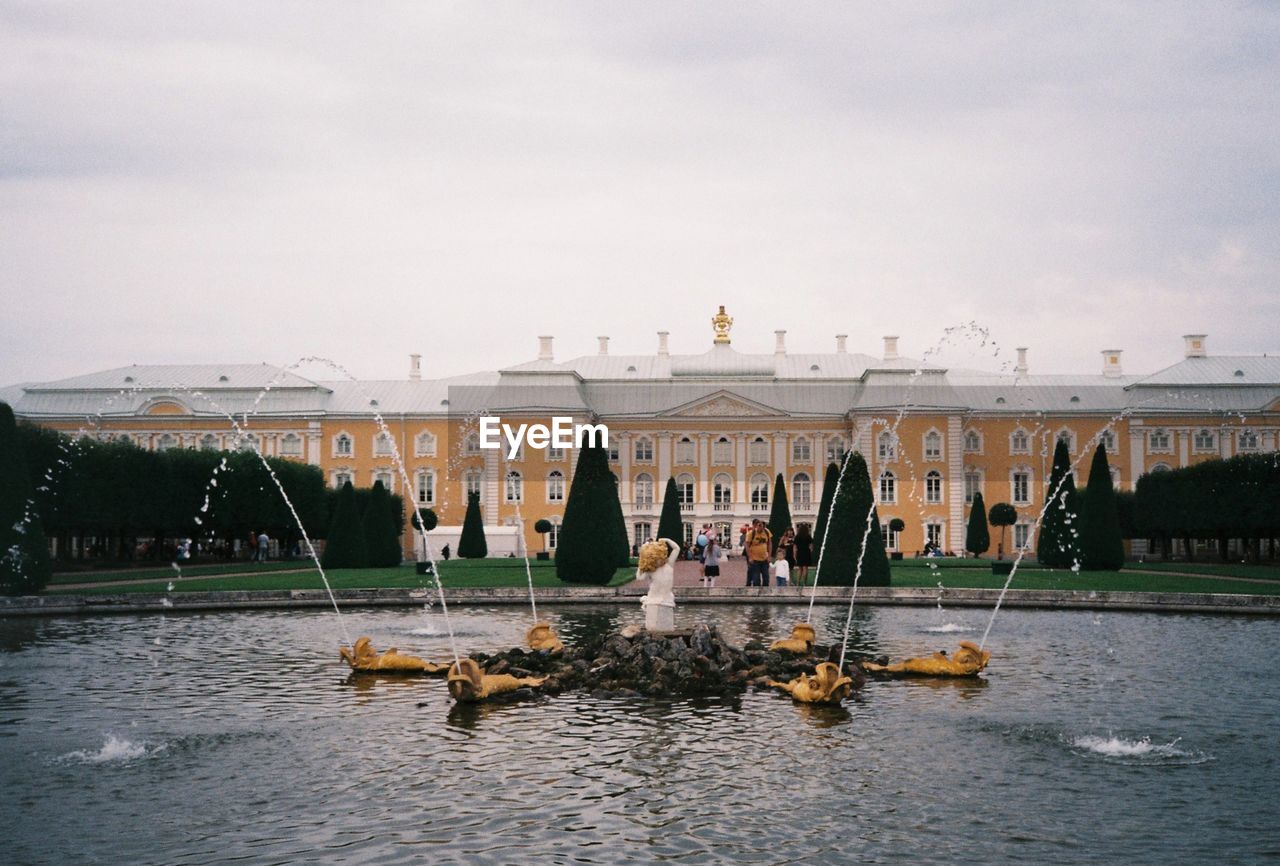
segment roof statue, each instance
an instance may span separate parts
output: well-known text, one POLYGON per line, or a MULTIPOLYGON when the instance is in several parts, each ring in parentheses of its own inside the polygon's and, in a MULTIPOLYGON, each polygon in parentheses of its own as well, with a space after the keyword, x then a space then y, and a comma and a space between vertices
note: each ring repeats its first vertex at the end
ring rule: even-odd
POLYGON ((715 333, 714 344, 730 344, 729 332, 733 324, 733 318, 727 315, 725 309, 725 305, 720 305, 718 313, 712 317, 712 323, 715 333))

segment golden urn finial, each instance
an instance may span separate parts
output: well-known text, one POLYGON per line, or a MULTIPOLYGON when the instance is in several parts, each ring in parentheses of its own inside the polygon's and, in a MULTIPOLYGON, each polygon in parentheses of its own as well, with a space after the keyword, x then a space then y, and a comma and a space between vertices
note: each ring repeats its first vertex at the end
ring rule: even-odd
POLYGON ((729 332, 733 324, 733 318, 727 315, 725 309, 725 305, 720 305, 718 314, 711 319, 715 333, 714 344, 730 344, 729 332))

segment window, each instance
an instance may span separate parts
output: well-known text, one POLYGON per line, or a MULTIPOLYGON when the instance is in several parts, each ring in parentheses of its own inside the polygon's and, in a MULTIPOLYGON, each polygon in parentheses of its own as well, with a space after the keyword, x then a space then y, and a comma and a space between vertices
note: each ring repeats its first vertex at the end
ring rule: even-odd
POLYGON ((812 461, 812 448, 810 440, 806 437, 800 436, 795 439, 792 444, 791 455, 791 462, 796 463, 807 463, 812 461))
POLYGON ((891 472, 887 470, 880 475, 879 482, 879 501, 884 504, 892 504, 896 503, 896 476, 891 472))
POLYGON ((351 472, 347 470, 336 470, 333 475, 335 488, 341 489, 346 483, 353 483, 353 476, 351 472))
POLYGON ((134 444, 133 439, 128 433, 120 433, 114 440, 121 443, 130 444, 134 444))
POLYGON ((924 460, 942 460, 942 439, 941 434, 937 431, 930 431, 924 437, 924 460))
POLYGON ((1075 454, 1075 435, 1071 430, 1064 428, 1057 433, 1055 439, 1065 443, 1069 454, 1075 454))
POLYGON ((1164 463, 1157 463, 1151 467, 1151 473, 1170 471, 1170 467, 1164 463))
POLYGON ((653 463, 653 445, 652 440, 647 437, 640 437, 635 440, 634 447, 634 460, 638 463, 653 463))
POLYGON ((165 451, 177 446, 177 439, 172 434, 166 433, 157 438, 155 449, 158 451, 165 451))
POLYGON ((877 441, 877 455, 879 460, 884 461, 891 461, 896 459, 896 441, 894 436, 890 431, 885 431, 880 434, 877 441))
POLYGON ((696 463, 695 452, 695 444, 689 436, 683 436, 676 442, 675 453, 676 464, 689 465, 696 463))
POLYGON ((767 511, 769 507, 769 480, 767 476, 762 474, 752 476, 750 483, 750 499, 752 511, 767 511))
POLYGON ((1118 467, 1113 466, 1109 468, 1113 489, 1117 490, 1121 490, 1121 473, 1118 467))
POLYGON ((505 478, 505 501, 509 503, 521 503, 523 500, 523 492, 522 475, 517 471, 513 470, 508 472, 505 478))
POLYGON ((1030 503, 1030 473, 1026 471, 1014 471, 1011 476, 1012 499, 1014 504, 1019 505, 1025 505, 1030 503))
POLYGON ((546 534, 546 542, 548 551, 557 549, 560 530, 560 523, 556 520, 551 520, 551 528, 546 534))
POLYGON ((565 479, 563 473, 558 470, 555 470, 548 474, 547 485, 547 501, 552 503, 563 502, 565 499, 565 479))
POLYGON ((982 484, 982 475, 977 469, 967 469, 964 474, 964 500, 967 505, 973 502, 975 495, 981 492, 982 484))
POLYGON ((801 472, 795 475, 792 480, 792 504, 799 509, 806 509, 812 506, 812 484, 809 474, 801 472))
POLYGON ((1171 451, 1171 438, 1168 432, 1162 429, 1152 430, 1148 437, 1148 449, 1150 453, 1166 453, 1171 451))
POLYGON ((1030 454, 1030 437, 1027 431, 1021 428, 1014 430, 1010 437, 1010 454, 1030 454))
POLYGON ((637 547, 646 543, 652 539, 652 524, 648 522, 639 522, 634 525, 634 537, 637 547))
POLYGON ((468 500, 472 494, 481 495, 483 478, 483 472, 476 470, 472 470, 464 473, 463 478, 464 492, 468 500))
POLYGON ((1258 436, 1255 430, 1247 429, 1243 429, 1237 434, 1238 450, 1243 452, 1250 451, 1257 451, 1259 448, 1258 436))
POLYGON ((1027 522, 1021 522, 1014 525, 1013 540, 1016 549, 1021 550, 1029 550, 1030 546, 1032 524, 1027 522))
POLYGON ((1213 431, 1206 429, 1202 429, 1195 432, 1193 443, 1194 450, 1199 451, 1211 451, 1215 449, 1216 443, 1216 437, 1213 431))
POLYGON ((386 491, 393 492, 393 482, 394 478, 393 473, 389 470, 375 470, 373 474, 373 484, 381 483, 386 491))
POLYGON ((1103 430, 1099 436, 1099 442, 1104 448, 1107 454, 1112 455, 1116 455, 1116 439, 1114 431, 1110 430, 1103 430))
POLYGON ((693 510, 694 502, 694 479, 692 475, 687 473, 683 473, 676 478, 676 488, 681 511, 689 511, 693 510))
POLYGON ((756 436, 750 442, 748 448, 748 460, 751 465, 763 465, 769 463, 769 447, 767 442, 762 436, 756 436))
POLYGON ((415 456, 422 457, 434 457, 437 453, 437 439, 435 435, 429 431, 422 431, 415 438, 414 450, 415 456))
POLYGON ((642 473, 636 477, 634 484, 634 502, 637 507, 645 508, 652 507, 654 498, 654 485, 652 477, 646 473, 642 473))
POLYGON ((463 453, 468 456, 475 456, 480 454, 480 441, 478 432, 473 432, 464 437, 463 448, 463 453))
POLYGON ((386 431, 380 433, 375 437, 373 449, 375 456, 392 456, 394 452, 394 448, 392 438, 386 431))
POLYGON ((353 456, 353 440, 351 436, 345 433, 339 433, 333 441, 333 451, 334 455, 348 457, 353 456))
POLYGON ((844 439, 840 436, 836 435, 828 439, 826 443, 826 460, 829 462, 841 462, 847 449, 844 439))
POLYGON ((428 471, 419 471, 416 476, 416 495, 418 504, 427 505, 432 505, 435 501, 435 473, 428 471))
POLYGON ((693 522, 684 522, 682 525, 682 535, 683 543, 686 547, 694 542, 693 522))
POLYGON ((971 429, 965 432, 963 440, 965 453, 982 453, 983 447, 981 434, 976 430, 971 429))
POLYGON ((880 525, 881 534, 886 544, 886 549, 893 551, 899 550, 900 537, 900 533, 891 531, 889 522, 885 522, 880 525))
POLYGON ((925 499, 926 503, 933 504, 941 503, 943 499, 942 486, 942 476, 940 472, 933 470, 926 474, 925 481, 925 499))
POLYGON ((259 452, 260 449, 258 437, 254 434, 242 434, 238 442, 238 449, 247 452, 259 452))
POLYGON ((712 446, 712 464, 725 465, 733 463, 733 446, 731 441, 727 437, 721 436, 715 440, 712 446))
POLYGON ((557 462, 565 460, 566 453, 565 449, 561 448, 548 447, 544 452, 546 461, 551 462, 557 462))
POLYGON ((293 433, 287 433, 280 441, 280 452, 282 456, 302 456, 302 441, 301 437, 293 433))
POLYGON ((720 474, 713 479, 713 511, 731 511, 733 500, 732 482, 728 475, 720 474))
POLYGON ((200 440, 200 446, 201 450, 216 451, 220 448, 218 437, 210 433, 203 436, 200 440))
POLYGON ((931 543, 934 548, 942 549, 943 545, 943 525, 938 522, 930 522, 925 525, 927 541, 931 543))

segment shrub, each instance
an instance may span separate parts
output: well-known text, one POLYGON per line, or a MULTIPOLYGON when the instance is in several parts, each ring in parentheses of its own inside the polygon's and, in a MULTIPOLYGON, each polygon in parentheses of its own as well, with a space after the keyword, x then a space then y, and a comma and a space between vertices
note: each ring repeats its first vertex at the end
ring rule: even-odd
POLYGON ((458 545, 457 555, 462 558, 485 558, 487 554, 487 542, 485 536, 479 501, 479 492, 471 492, 468 497, 468 503, 461 534, 458 545))

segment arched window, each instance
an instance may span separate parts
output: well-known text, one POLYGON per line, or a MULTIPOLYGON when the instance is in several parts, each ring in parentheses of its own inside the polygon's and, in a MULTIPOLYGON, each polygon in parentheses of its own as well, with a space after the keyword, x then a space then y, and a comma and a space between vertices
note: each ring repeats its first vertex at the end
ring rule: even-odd
POLYGON ((1170 471, 1170 466, 1164 463, 1157 463, 1152 466, 1150 471, 1153 473, 1170 471))
POLYGON ((346 457, 354 456, 353 438, 348 434, 344 432, 338 434, 333 441, 333 453, 335 456, 346 457))
POLYGON ((1030 454, 1030 437, 1027 431, 1020 427, 1013 431, 1010 437, 1010 454, 1030 454))
POLYGON ((565 501, 565 478, 563 473, 558 470, 554 470, 548 474, 547 483, 547 501, 551 503, 558 503, 565 501))
POLYGON ((1193 445, 1195 451, 1211 451, 1216 449, 1216 436, 1214 432, 1208 429, 1200 429, 1194 434, 1193 445))
POLYGON ((755 465, 764 465, 769 463, 769 445, 763 436, 755 436, 750 442, 748 446, 748 459, 750 464, 755 465))
POLYGON ((135 444, 131 435, 127 433, 121 433, 116 436, 114 441, 131 445, 135 444))
POLYGON ((675 451, 676 463, 683 465, 690 465, 696 463, 696 448, 695 444, 691 438, 687 436, 682 436, 676 443, 675 451))
POLYGON ((238 449, 247 452, 257 452, 260 450, 258 437, 254 434, 249 433, 247 434, 242 434, 238 442, 238 449))
POLYGON ((652 477, 647 473, 642 473, 635 477, 634 488, 634 502, 637 507, 652 507, 654 499, 654 485, 652 477))
POLYGON ((377 434, 374 439, 373 452, 375 456, 392 456, 394 452, 394 444, 391 437, 387 432, 384 431, 377 434))
POLYGON ((695 498, 695 484, 694 477, 688 473, 683 473, 676 477, 676 487, 678 499, 682 511, 689 511, 693 509, 695 498))
POLYGON ((201 436, 200 443, 201 450, 214 451, 220 450, 220 444, 217 436, 211 433, 201 436))
POLYGON ((511 470, 506 474, 505 481, 505 501, 509 503, 519 503, 523 502, 523 482, 522 475, 517 470, 511 470))
POLYGON ((885 431, 878 435, 877 444, 877 455, 879 460, 884 461, 891 461, 896 459, 896 437, 889 431, 885 431))
POLYGON ((437 437, 431 431, 422 431, 415 438, 414 443, 414 448, 415 456, 422 457, 434 457, 437 453, 437 437))
POLYGON ((973 502, 975 495, 981 492, 982 484, 982 475, 980 470, 971 467, 965 469, 964 476, 964 491, 965 503, 969 504, 973 502))
POLYGON ((943 498, 942 490, 943 484, 942 474, 936 470, 930 470, 925 477, 925 501, 929 504, 938 504, 942 502, 943 498))
POLYGON ((416 473, 416 495, 418 504, 431 506, 435 503, 435 497, 436 477, 434 471, 424 470, 416 473))
POLYGON ((479 455, 481 450, 479 435, 477 432, 473 432, 464 437, 463 448, 464 455, 470 456, 479 455))
POLYGON ((923 443, 925 460, 942 460, 942 438, 941 433, 935 430, 931 430, 925 434, 923 443))
POLYGON ((177 446, 177 441, 176 437, 168 433, 164 433, 156 441, 155 447, 157 451, 165 451, 177 446))
POLYGON ((282 456, 291 456, 296 457, 302 455, 302 441, 301 437, 293 433, 288 433, 280 439, 280 452, 282 456))
POLYGON ((712 460, 713 464, 724 465, 733 463, 733 444, 726 436, 720 436, 714 442, 712 446, 712 460))
POLYGON ((846 443, 843 437, 836 435, 826 439, 826 460, 829 462, 834 462, 838 463, 842 461, 847 449, 846 443))
POLYGON ((340 489, 347 483, 352 483, 354 486, 354 477, 351 471, 346 469, 334 470, 333 477, 334 487, 340 489))
POLYGON ((483 486, 483 472, 479 470, 469 470, 463 474, 463 479, 464 493, 468 500, 472 494, 481 495, 483 486))
POLYGON ((769 507, 769 480, 767 475, 757 474, 751 477, 749 489, 751 506, 752 511, 767 511, 769 507))
POLYGON ((812 448, 810 440, 806 437, 802 436, 798 436, 792 441, 791 456, 791 463, 808 463, 812 461, 812 448))
POLYGON ((1243 429, 1237 433, 1238 450, 1244 452, 1250 452, 1259 450, 1258 433, 1251 429, 1243 429))
POLYGON ((1060 429, 1055 437, 1056 442, 1059 441, 1065 443, 1069 454, 1073 454, 1076 452, 1075 443, 1075 436, 1074 432, 1067 428, 1060 429))
POLYGON ((885 504, 892 504, 896 503, 896 477, 893 472, 886 470, 880 474, 879 483, 879 502, 885 504))
POLYGON ((732 510, 733 502, 733 491, 731 478, 725 474, 719 474, 714 477, 712 485, 713 503, 713 510, 719 512, 732 510))
POLYGON ((807 473, 801 472, 792 477, 792 505, 799 509, 806 509, 811 507, 812 501, 812 482, 810 477, 807 473))
POLYGON ((1171 438, 1168 431, 1161 429, 1151 431, 1148 435, 1148 451, 1151 453, 1166 453, 1171 451, 1171 438))
POLYGON ((970 429, 964 433, 963 444, 965 453, 978 454, 983 452, 983 441, 980 432, 974 429, 970 429))
POLYGON ((647 437, 641 436, 636 439, 634 445, 634 460, 638 463, 652 463, 654 458, 652 440, 647 437))

